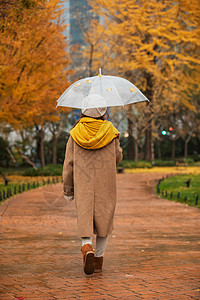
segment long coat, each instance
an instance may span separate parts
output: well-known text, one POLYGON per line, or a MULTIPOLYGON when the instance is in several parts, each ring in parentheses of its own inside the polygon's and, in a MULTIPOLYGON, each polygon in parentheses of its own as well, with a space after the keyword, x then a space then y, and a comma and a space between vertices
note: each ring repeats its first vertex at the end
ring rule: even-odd
POLYGON ((119 139, 115 138, 111 143, 102 148, 94 150, 88 150, 81 147, 75 143, 70 135, 66 148, 65 160, 63 167, 63 179, 64 195, 69 196, 74 196, 77 213, 77 233, 79 237, 89 237, 95 234, 104 237, 112 232, 114 228, 113 221, 116 202, 116 166, 122 159, 122 150, 120 146, 119 139))

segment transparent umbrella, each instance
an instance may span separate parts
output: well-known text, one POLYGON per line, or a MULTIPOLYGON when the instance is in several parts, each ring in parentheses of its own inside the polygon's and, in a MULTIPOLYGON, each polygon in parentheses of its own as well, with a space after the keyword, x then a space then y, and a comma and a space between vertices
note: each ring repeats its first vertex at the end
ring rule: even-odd
POLYGON ((104 98, 105 102, 98 101, 98 96, 96 103, 90 104, 87 108, 101 107, 105 106, 106 101, 107 107, 116 106, 123 106, 128 104, 140 102, 145 101, 149 101, 143 93, 133 84, 129 81, 121 77, 111 76, 107 76, 101 75, 101 69, 99 69, 99 75, 97 76, 85 78, 77 81, 67 88, 57 101, 57 106, 61 106, 81 109, 86 108, 84 99, 88 96, 92 94, 99 95, 104 98))

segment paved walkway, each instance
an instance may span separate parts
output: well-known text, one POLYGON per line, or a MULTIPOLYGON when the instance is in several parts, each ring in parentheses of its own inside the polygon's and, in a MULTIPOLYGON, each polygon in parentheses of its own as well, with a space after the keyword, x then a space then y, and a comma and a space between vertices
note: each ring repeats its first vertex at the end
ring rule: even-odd
POLYGON ((61 184, 46 187, 24 193, 3 203, 0 207, 0 215, 4 214, 0 220, 0 257, 1 263, 0 280, 1 290, 0 299, 4 300, 17 299, 21 300, 38 299, 47 300, 60 299, 149 299, 164 299, 169 300, 200 299, 200 210, 182 204, 160 199, 153 194, 151 186, 151 180, 161 177, 161 174, 118 174, 118 199, 115 217, 115 229, 110 237, 106 253, 103 273, 90 276, 85 276, 82 269, 82 261, 80 240, 76 235, 76 212, 74 204, 66 205, 61 194, 61 184))

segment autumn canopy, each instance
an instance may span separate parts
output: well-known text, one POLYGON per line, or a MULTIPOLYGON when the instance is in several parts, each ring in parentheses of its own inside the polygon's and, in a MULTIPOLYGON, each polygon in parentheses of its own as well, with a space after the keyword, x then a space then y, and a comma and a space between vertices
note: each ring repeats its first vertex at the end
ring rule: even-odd
POLYGON ((112 120, 116 127, 120 126, 127 159, 141 159, 152 161, 152 149, 157 149, 157 157, 162 158, 161 144, 166 142, 160 133, 170 127, 174 129, 166 135, 172 147, 172 156, 174 160, 176 151, 175 144, 179 141, 183 145, 185 158, 188 153, 188 143, 194 138, 194 145, 199 145, 200 115, 200 11, 199 0, 165 0, 161 1, 155 0, 88 0, 89 7, 80 6, 80 1, 74 1, 75 11, 69 10, 69 22, 76 20, 76 31, 84 38, 75 44, 70 44, 73 37, 67 36, 66 22, 62 22, 64 14, 62 1, 56 0, 15 0, 7 1, 1 0, 0 5, 0 29, 1 33, 0 54, 0 112, 1 134, 6 141, 11 131, 15 131, 20 134, 23 146, 14 148, 17 153, 26 153, 28 148, 32 151, 34 141, 36 141, 35 157, 40 157, 41 166, 45 166, 45 141, 47 134, 51 134, 53 142, 52 147, 52 155, 54 165, 58 161, 57 157, 58 139, 77 119, 74 111, 57 109, 56 101, 66 88, 74 81, 84 77, 97 75, 100 66, 104 75, 120 76, 129 80, 139 88, 150 101, 150 104, 142 103, 135 105, 130 105, 124 110, 114 108, 110 110, 112 120))

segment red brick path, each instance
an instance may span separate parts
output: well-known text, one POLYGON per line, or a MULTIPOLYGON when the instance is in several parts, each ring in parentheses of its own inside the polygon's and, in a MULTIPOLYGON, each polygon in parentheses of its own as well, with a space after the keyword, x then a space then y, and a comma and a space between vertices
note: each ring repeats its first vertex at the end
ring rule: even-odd
POLYGON ((0 258, 1 262, 0 281, 0 299, 4 300, 15 299, 27 300, 32 299, 52 300, 57 299, 145 299, 171 300, 200 299, 200 210, 182 204, 160 199, 153 194, 150 179, 160 178, 159 174, 118 174, 118 197, 115 218, 115 229, 110 237, 104 261, 104 269, 102 274, 96 273, 89 277, 85 276, 82 269, 81 245, 80 240, 76 235, 76 212, 74 204, 66 205, 61 194, 61 184, 50 186, 27 192, 6 201, 0 207, 0 229, 0 258))

